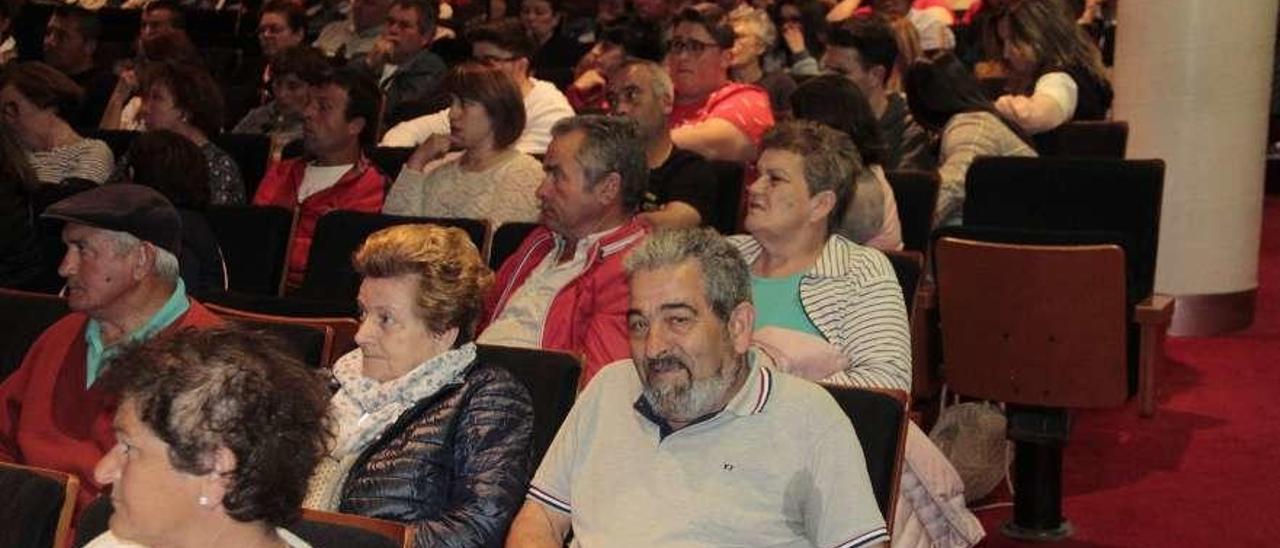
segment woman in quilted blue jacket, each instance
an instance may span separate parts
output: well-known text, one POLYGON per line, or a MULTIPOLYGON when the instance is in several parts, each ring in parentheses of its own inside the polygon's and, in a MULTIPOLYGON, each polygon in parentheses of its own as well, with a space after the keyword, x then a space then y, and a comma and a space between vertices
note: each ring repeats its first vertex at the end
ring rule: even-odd
POLYGON ((335 442, 313 477, 304 506, 403 522, 414 528, 416 546, 500 546, 512 517, 523 500, 531 468, 529 460, 533 417, 531 399, 523 385, 504 369, 477 361, 473 335, 483 296, 494 278, 463 230, 426 225, 402 225, 376 232, 354 256, 355 269, 364 277, 358 297, 362 318, 356 341, 360 347, 339 359, 332 369, 337 390, 329 408, 335 424, 335 442))

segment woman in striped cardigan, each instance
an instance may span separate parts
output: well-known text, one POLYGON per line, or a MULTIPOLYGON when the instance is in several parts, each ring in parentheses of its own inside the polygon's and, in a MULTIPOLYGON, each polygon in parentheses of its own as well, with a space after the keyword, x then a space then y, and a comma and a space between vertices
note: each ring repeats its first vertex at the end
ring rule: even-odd
POLYGON ((910 390, 911 377, 908 326, 901 290, 889 261, 882 253, 832 233, 852 199, 855 176, 861 169, 858 152, 847 135, 813 122, 782 123, 766 134, 758 166, 760 177, 748 186, 748 209, 744 224, 751 235, 731 237, 751 268, 754 299, 757 307, 756 346, 780 368, 808 378, 846 385, 910 390))
MULTIPOLYGON (((750 235, 729 237, 751 268, 753 300, 757 313, 753 343, 755 355, 771 367, 822 383, 869 388, 889 388, 910 392, 911 372, 908 327, 902 293, 890 263, 882 253, 832 233, 852 198, 855 178, 862 168, 856 148, 846 134, 814 122, 798 121, 777 125, 764 136, 758 163, 759 178, 748 186, 748 210, 744 224, 750 235)), ((913 422, 909 427, 891 541, 894 548, 907 546, 960 548, 976 544, 984 535, 979 521, 966 509, 962 482, 951 464, 913 422)))

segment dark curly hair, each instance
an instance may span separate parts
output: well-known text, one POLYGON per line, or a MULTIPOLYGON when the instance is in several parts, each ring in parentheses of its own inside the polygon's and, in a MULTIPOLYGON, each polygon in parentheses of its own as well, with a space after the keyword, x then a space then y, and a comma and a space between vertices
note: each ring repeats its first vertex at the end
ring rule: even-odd
POLYGON ((166 130, 151 130, 137 135, 124 157, 124 165, 131 170, 131 182, 154 188, 166 197, 175 207, 197 210, 204 210, 210 200, 208 163, 201 149, 191 141, 174 132, 166 130))
POLYGON ((191 124, 210 137, 219 134, 223 125, 224 103, 220 87, 207 70, 200 66, 171 61, 147 63, 143 68, 140 80, 141 90, 148 90, 157 85, 163 85, 172 95, 176 107, 186 112, 190 119, 191 124))
POLYGON ((235 456, 236 468, 227 473, 228 489, 221 502, 230 518, 243 522, 259 521, 280 527, 297 519, 312 471, 324 455, 331 435, 327 410, 329 395, 325 380, 288 353, 280 339, 240 327, 219 327, 200 329, 189 328, 125 348, 111 363, 101 382, 124 402, 132 402, 140 420, 169 446, 168 457, 173 469, 198 476, 214 470, 214 453, 224 447, 235 456))

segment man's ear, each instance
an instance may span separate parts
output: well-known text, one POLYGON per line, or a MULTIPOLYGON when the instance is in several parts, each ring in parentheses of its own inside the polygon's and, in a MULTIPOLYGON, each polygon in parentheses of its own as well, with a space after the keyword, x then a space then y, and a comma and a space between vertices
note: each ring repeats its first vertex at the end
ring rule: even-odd
POLYGON ((620 174, 616 172, 609 172, 597 182, 593 186, 592 191, 600 205, 608 205, 621 202, 622 183, 620 174))
POLYGON ((727 325, 735 353, 745 353, 750 345, 756 315, 756 311, 753 304, 749 302, 741 302, 730 313, 727 325))
POLYGON ((885 66, 875 65, 867 69, 867 73, 871 76, 874 81, 882 84, 887 81, 888 71, 885 66))
POLYGON ((131 277, 135 282, 144 279, 154 271, 154 265, 157 259, 157 252, 158 248, 153 244, 149 242, 143 242, 132 251, 132 267, 131 277))
POLYGON ((362 116, 347 121, 347 131, 348 135, 353 137, 358 140, 360 136, 369 122, 362 116))

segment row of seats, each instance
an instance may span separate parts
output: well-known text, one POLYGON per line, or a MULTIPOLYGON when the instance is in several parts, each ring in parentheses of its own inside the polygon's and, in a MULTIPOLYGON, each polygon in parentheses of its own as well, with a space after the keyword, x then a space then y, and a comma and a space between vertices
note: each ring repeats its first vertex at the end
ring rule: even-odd
MULTIPOLYGON (((857 429, 877 502, 887 521, 893 518, 907 427, 908 394, 900 391, 868 390, 844 387, 827 387, 857 429)), ((575 400, 581 363, 578 357, 560 352, 481 345, 478 349, 479 358, 504 367, 529 389, 534 407, 533 462, 540 462, 575 400)), ((0 486, 39 483, 35 478, 52 476, 65 488, 46 490, 23 499, 23 505, 0 505, 0 530, 40 538, 60 538, 55 545, 63 547, 71 511, 53 512, 48 508, 72 508, 75 498, 75 478, 54 472, 0 468, 0 486)), ((412 544, 411 531, 399 525, 356 517, 306 511, 303 517, 308 522, 293 530, 319 546, 398 546, 401 542, 386 545, 387 539, 400 539, 406 547, 412 544), (364 536, 341 527, 354 526, 378 533, 364 536)), ((0 316, 17 319, 17 330, 0 333, 0 360, 20 359, 33 337, 7 336, 19 332, 39 332, 67 312, 65 303, 57 296, 0 289, 0 316)), ((288 344, 311 364, 328 365, 327 359, 314 357, 328 345, 323 336, 331 334, 330 327, 317 318, 270 317, 214 306, 213 310, 224 318, 272 331, 291 339, 288 344), (313 332, 323 333, 318 339, 313 332)), ((112 508, 103 498, 87 508, 77 530, 77 547, 104 531, 112 508)), ((14 545, 41 545, 22 542, 14 545)))

